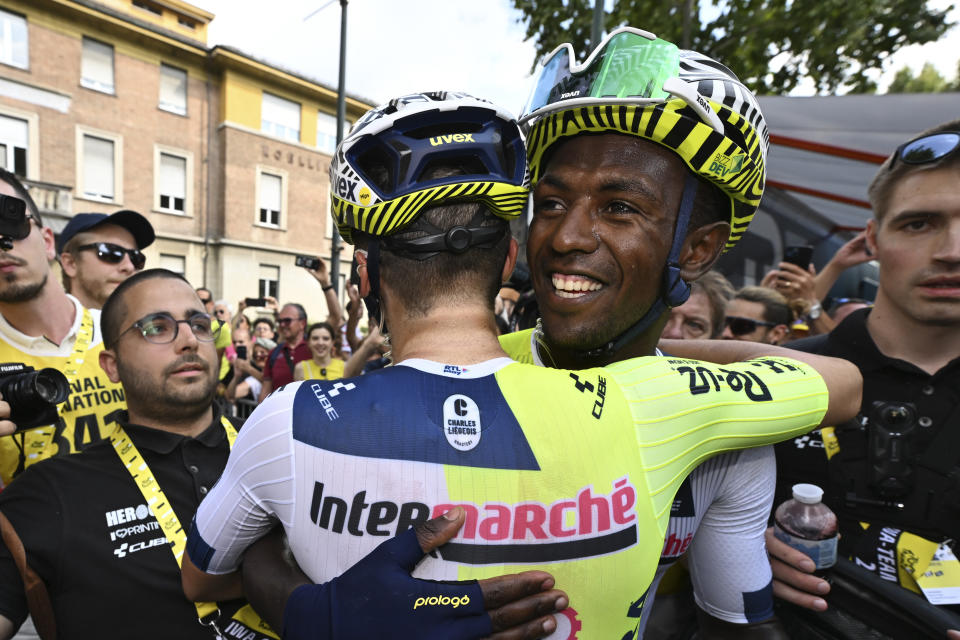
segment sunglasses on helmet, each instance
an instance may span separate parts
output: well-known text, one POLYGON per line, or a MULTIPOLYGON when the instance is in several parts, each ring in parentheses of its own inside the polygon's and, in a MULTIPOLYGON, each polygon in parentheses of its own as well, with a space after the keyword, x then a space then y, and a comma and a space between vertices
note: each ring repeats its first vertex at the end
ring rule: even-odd
POLYGON ((905 143, 898 147, 894 155, 894 160, 890 166, 891 171, 897 161, 907 164, 917 165, 935 162, 955 152, 960 146, 960 132, 941 132, 920 137, 905 143))
POLYGON ((111 243, 101 242, 78 246, 76 251, 89 250, 95 250, 99 259, 104 262, 112 264, 117 264, 121 263, 125 255, 129 255, 131 262, 135 269, 139 270, 143 268, 147 259, 139 249, 129 249, 111 243))
POLYGON ((758 326, 771 327, 777 326, 777 323, 756 320, 748 318, 733 316, 726 316, 724 320, 724 326, 730 329, 731 333, 735 336, 745 335, 753 332, 757 330, 758 326))
POLYGON ((674 44, 658 38, 652 33, 630 27, 621 27, 607 36, 582 64, 577 64, 573 47, 568 43, 562 44, 544 58, 544 62, 536 74, 532 91, 519 120, 521 124, 552 112, 583 105, 596 105, 600 99, 605 104, 628 104, 661 103, 673 98, 683 99, 713 130, 723 133, 724 129, 720 118, 699 97, 696 90, 680 79, 680 49, 674 44))

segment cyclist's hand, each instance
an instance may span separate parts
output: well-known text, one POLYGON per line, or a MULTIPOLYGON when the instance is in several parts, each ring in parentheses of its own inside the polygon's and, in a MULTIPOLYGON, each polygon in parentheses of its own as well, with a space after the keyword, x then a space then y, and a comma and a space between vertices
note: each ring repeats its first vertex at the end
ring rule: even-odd
MULTIPOLYGON (((478 581, 483 597, 484 606, 491 619, 493 631, 492 639, 505 640, 542 638, 556 630, 556 623, 551 614, 565 609, 568 604, 567 597, 563 592, 553 589, 554 579, 550 574, 542 571, 527 571, 522 573, 494 577, 478 581)), ((425 554, 441 546, 454 537, 465 519, 465 512, 460 508, 440 517, 417 525, 414 529, 421 548, 425 554)))
POLYGON ((948 630, 947 633, 948 640, 960 640, 960 631, 956 630, 948 630))
POLYGON ((773 535, 773 527, 766 530, 766 545, 773 575, 773 590, 775 596, 799 606, 818 611, 826 610, 828 605, 823 596, 830 592, 830 583, 812 574, 816 566, 808 556, 784 543, 773 535))

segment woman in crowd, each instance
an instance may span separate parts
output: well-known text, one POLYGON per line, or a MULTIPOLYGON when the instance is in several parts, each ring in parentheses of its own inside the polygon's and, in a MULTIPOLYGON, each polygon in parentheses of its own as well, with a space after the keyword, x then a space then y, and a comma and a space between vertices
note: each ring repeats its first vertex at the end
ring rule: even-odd
POLYGON ((329 380, 342 378, 344 370, 344 361, 334 356, 334 338, 335 332, 332 326, 326 322, 320 322, 310 326, 307 332, 307 342, 312 355, 311 359, 302 361, 297 363, 294 370, 294 380, 325 379, 329 380))

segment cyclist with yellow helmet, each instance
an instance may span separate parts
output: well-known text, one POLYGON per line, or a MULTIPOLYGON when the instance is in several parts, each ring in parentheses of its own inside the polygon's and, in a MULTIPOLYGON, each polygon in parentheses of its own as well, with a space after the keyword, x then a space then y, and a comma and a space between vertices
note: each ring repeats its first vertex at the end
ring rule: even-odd
MULTIPOLYGON (((571 46, 563 45, 545 58, 521 120, 529 123, 528 156, 535 189, 527 256, 542 317, 537 329, 502 338, 505 349, 516 360, 570 368, 603 366, 629 357, 652 354, 671 307, 682 305, 689 293, 689 283, 741 237, 757 208, 763 191, 767 132, 758 102, 729 69, 701 54, 683 50, 642 30, 622 28, 609 35, 582 65, 575 65, 571 46)), ((685 553, 691 572, 702 630, 712 637, 742 634, 749 623, 753 634, 775 634, 771 573, 763 541, 775 480, 774 452, 768 447, 725 453, 699 466, 681 487, 673 506, 655 582, 685 553)), ((706 353, 671 343, 671 352, 710 358, 706 353)), ((645 627, 653 593, 640 626, 645 627)))
MULTIPOLYGON (((370 598, 337 601, 339 575, 353 566, 370 568, 366 555, 402 545, 406 560, 420 559, 411 525, 445 511, 465 523, 456 538, 416 566, 414 576, 436 580, 473 580, 524 569, 547 569, 570 597, 570 606, 555 617, 553 637, 635 637, 647 590, 655 572, 673 499, 685 476, 703 459, 725 450, 766 444, 855 411, 857 373, 843 361, 807 357, 799 362, 766 345, 718 345, 713 354, 724 366, 683 358, 636 358, 604 368, 576 372, 521 364, 506 358, 496 338, 492 301, 517 257, 507 220, 522 213, 527 185, 522 141, 516 121, 491 104, 461 93, 406 95, 365 115, 339 147, 331 171, 334 215, 343 232, 360 253, 361 293, 380 302, 397 365, 355 379, 295 383, 273 393, 247 421, 220 481, 200 506, 189 539, 183 577, 188 596, 206 599, 236 590, 241 553, 275 524, 282 524, 295 558, 312 582, 296 589, 285 604, 285 637, 476 637, 491 633, 475 584, 437 582, 424 589, 396 589, 394 581, 370 581, 370 598), (470 628, 443 626, 458 615, 471 617, 470 628)), ((680 272, 695 261, 685 254, 678 256, 680 272)))

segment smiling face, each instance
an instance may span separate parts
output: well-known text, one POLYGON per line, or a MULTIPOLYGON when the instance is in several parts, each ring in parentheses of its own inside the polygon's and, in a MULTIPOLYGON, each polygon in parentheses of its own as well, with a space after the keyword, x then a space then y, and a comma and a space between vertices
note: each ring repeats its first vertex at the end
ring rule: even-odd
POLYGON ((308 339, 308 346, 315 360, 324 360, 330 356, 333 342, 332 336, 326 327, 317 327, 310 331, 308 339))
POLYGON ((634 137, 618 134, 581 135, 561 144, 552 156, 533 194, 534 212, 528 243, 528 258, 546 335, 551 344, 566 349, 587 349, 607 343, 638 321, 660 294, 662 271, 670 248, 686 170, 679 157, 660 146, 634 137))
POLYGON ((954 167, 914 172, 902 179, 890 192, 883 219, 868 222, 867 242, 880 264, 877 305, 915 323, 945 326, 960 324, 960 186, 960 169, 954 167))
POLYGON ((189 284, 181 280, 172 278, 152 278, 136 284, 123 295, 124 313, 120 327, 123 332, 110 352, 114 354, 115 370, 112 374, 108 367, 104 366, 112 380, 122 382, 131 412, 141 416, 162 417, 190 416, 209 409, 216 388, 219 365, 214 342, 199 341, 187 323, 179 323, 176 337, 171 343, 157 344, 149 342, 137 328, 126 331, 134 323, 151 314, 167 311, 175 320, 185 320, 196 314, 206 313, 204 307, 189 284))

